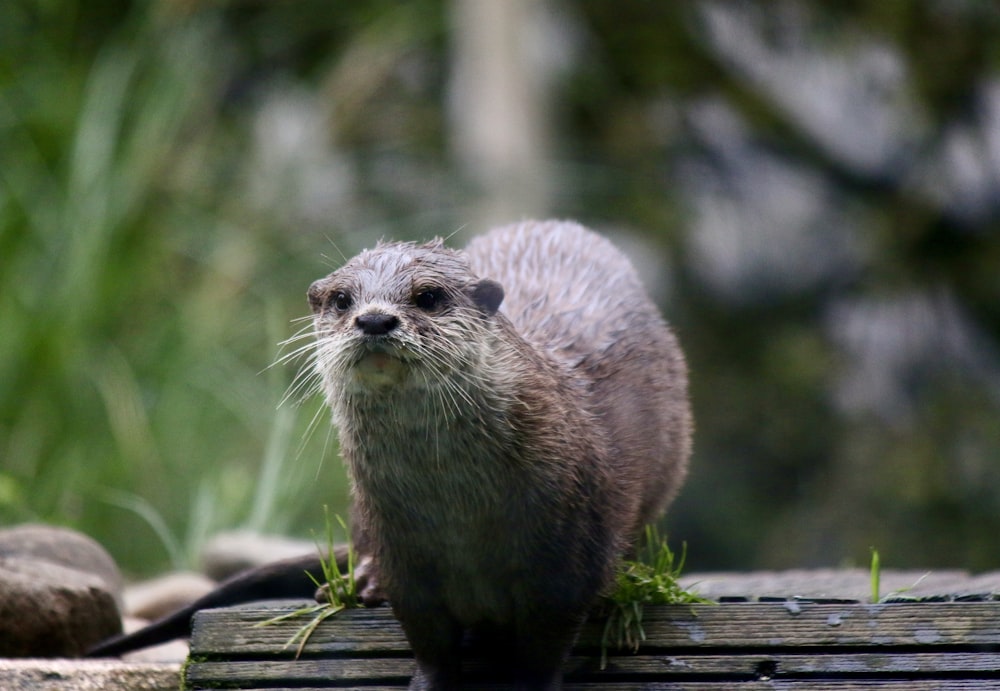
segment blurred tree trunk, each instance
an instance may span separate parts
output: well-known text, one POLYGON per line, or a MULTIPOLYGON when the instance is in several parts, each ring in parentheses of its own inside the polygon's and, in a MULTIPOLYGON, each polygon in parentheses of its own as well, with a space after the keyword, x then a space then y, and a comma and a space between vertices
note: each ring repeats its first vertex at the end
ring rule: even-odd
POLYGON ((468 220, 476 228, 544 214, 548 211, 551 188, 547 167, 550 148, 549 117, 551 110, 550 84, 555 65, 546 55, 545 46, 554 31, 544 19, 546 0, 452 0, 452 68, 448 108, 450 119, 450 146, 457 165, 466 177, 475 201, 468 220))

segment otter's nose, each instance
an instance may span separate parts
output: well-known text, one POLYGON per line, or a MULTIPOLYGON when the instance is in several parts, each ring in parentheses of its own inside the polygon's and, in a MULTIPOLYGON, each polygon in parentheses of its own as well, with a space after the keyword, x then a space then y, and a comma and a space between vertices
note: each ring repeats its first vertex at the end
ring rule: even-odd
POLYGON ((356 326, 366 335, 374 336, 387 334, 396 328, 399 324, 399 319, 393 315, 378 313, 366 313, 356 317, 355 322, 356 326))

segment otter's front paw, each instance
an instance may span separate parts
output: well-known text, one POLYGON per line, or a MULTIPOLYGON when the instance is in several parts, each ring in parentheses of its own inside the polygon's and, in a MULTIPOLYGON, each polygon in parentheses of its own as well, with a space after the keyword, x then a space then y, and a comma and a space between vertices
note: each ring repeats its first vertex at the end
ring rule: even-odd
POLYGON ((360 600, 367 607, 375 607, 384 604, 387 599, 381 588, 377 566, 375 565, 373 557, 365 555, 361 558, 354 572, 355 581, 360 600))
MULTIPOLYGON (((367 607, 375 607, 386 603, 386 598, 379 585, 377 571, 372 556, 362 556, 354 571, 355 588, 359 601, 367 607)), ((317 602, 324 603, 330 602, 329 585, 328 582, 317 589, 314 596, 317 602)))

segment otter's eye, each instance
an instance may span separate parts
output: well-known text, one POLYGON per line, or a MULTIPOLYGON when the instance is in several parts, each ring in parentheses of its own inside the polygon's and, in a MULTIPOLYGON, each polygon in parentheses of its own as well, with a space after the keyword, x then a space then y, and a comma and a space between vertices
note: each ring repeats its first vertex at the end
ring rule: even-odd
POLYGON ((352 301, 350 295, 342 291, 337 292, 332 294, 330 300, 330 304, 339 312, 347 311, 351 307, 352 301))
POLYGON ((433 311, 441 307, 444 302, 444 292, 440 289, 425 289, 416 294, 414 298, 414 304, 420 309, 426 311, 433 311))

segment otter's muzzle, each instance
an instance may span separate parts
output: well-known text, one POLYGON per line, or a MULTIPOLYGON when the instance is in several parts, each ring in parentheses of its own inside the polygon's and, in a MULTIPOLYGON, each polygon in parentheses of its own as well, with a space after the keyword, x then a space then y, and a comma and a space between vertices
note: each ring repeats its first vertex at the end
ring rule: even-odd
POLYGON ((365 335, 372 336, 386 335, 399 326, 399 319, 395 315, 374 312, 358 315, 355 319, 355 324, 365 335))

